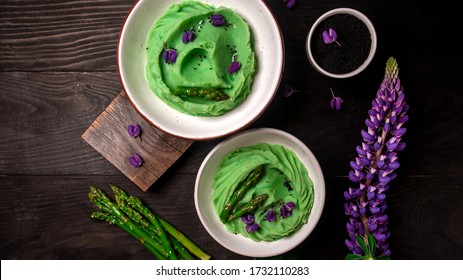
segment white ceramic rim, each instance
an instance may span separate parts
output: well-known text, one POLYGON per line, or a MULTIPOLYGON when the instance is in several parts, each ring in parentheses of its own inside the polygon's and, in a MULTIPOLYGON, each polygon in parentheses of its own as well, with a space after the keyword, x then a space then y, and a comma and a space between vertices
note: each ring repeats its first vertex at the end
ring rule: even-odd
MULTIPOLYGON (((159 121, 152 117, 154 114, 145 109, 142 101, 137 101, 136 96, 137 92, 133 93, 128 86, 127 74, 125 69, 123 57, 125 47, 122 43, 128 36, 126 30, 128 25, 135 20, 137 14, 143 10, 144 6, 149 0, 139 0, 134 5, 126 18, 119 35, 117 55, 117 60, 120 80, 123 88, 127 95, 129 101, 139 114, 149 123, 164 132, 180 138, 200 141, 216 139, 231 135, 246 128, 254 122, 263 114, 274 98, 278 90, 284 72, 285 60, 285 51, 283 35, 281 29, 275 16, 270 8, 264 0, 256 0, 262 7, 261 11, 265 13, 274 28, 276 39, 273 44, 278 48, 275 59, 280 67, 274 68, 266 66, 264 71, 269 71, 267 68, 272 70, 276 75, 267 83, 272 88, 266 90, 267 94, 263 99, 261 95, 253 98, 253 91, 241 105, 229 112, 221 116, 213 118, 223 118, 221 127, 208 130, 208 133, 198 132, 197 128, 189 128, 188 131, 184 131, 179 127, 187 122, 178 119, 184 118, 191 121, 191 118, 211 118, 213 117, 199 117, 189 116, 179 112, 165 104, 161 105, 163 111, 161 119, 169 118, 165 112, 176 111, 175 115, 171 117, 171 122, 181 123, 176 129, 159 121), (243 106, 246 102, 254 102, 258 98, 261 102, 256 106, 252 106, 253 110, 244 114, 239 108, 243 106), (240 111, 242 116, 240 119, 233 113, 240 111)), ((235 5, 240 3, 232 0, 223 0, 216 2, 209 0, 202 0, 202 2, 217 6, 222 5, 226 6, 225 2, 235 5)), ((258 61, 263 60, 258 53, 264 50, 255 48, 255 50, 258 61)), ((201 127, 204 131, 204 127, 211 122, 206 119, 201 127)), ((252 90, 254 91, 256 87, 256 80, 259 74, 258 72, 256 78, 253 83, 252 90)), ((255 38, 259 34, 258 30, 253 30, 255 38)), ((181 0, 176 0, 173 2, 181 2, 181 0)), ((268 78, 263 78, 263 81, 268 78)))
POLYGON ((281 254, 293 249, 305 240, 315 228, 318 223, 323 211, 325 200, 325 185, 323 173, 317 160, 314 155, 304 143, 294 136, 286 132, 277 129, 269 128, 258 128, 256 129, 249 129, 234 135, 224 140, 215 146, 204 159, 198 171, 195 183, 194 198, 196 211, 199 218, 204 227, 214 240, 227 249, 238 254, 251 257, 269 257, 281 254), (273 144, 281 144, 292 150, 304 164, 314 185, 314 204, 308 222, 292 235, 273 242, 265 242, 267 241, 255 242, 248 238, 228 232, 215 213, 211 201, 211 197, 200 197, 200 191, 203 191, 205 185, 210 186, 211 196, 213 192, 211 182, 202 182, 204 176, 202 176, 205 169, 216 170, 217 166, 207 166, 212 161, 221 161, 225 155, 238 147, 255 144, 261 142, 265 142, 273 144), (202 198, 209 212, 212 217, 206 215, 207 211, 200 207, 202 198), (288 147, 289 143, 295 147, 288 147), (264 138, 269 140, 263 141, 264 138))
POLYGON ((318 18, 312 26, 307 37, 306 44, 306 49, 308 58, 313 67, 319 72, 327 76, 335 78, 346 78, 354 76, 358 74, 364 70, 368 66, 372 60, 375 54, 377 46, 377 35, 374 26, 370 20, 364 14, 357 10, 350 8, 336 8, 325 13, 318 18), (362 65, 355 70, 354 71, 342 74, 337 74, 331 73, 325 70, 318 65, 315 60, 312 53, 311 46, 310 42, 314 31, 317 26, 325 19, 333 15, 338 14, 344 14, 350 14, 356 17, 365 23, 370 33, 371 37, 371 46, 369 54, 367 58, 362 65))

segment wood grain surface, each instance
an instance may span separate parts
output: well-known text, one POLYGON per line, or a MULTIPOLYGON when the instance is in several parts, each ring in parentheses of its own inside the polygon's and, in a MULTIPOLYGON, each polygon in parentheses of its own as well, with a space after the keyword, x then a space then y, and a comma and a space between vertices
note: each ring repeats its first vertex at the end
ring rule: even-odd
MULTIPOLYGON (((389 241, 393 259, 463 259, 463 84, 461 80, 463 55, 455 37, 461 25, 455 4, 448 0, 438 1, 353 1, 300 0, 294 9, 288 11, 281 0, 267 0, 268 4, 280 25, 285 42, 285 70, 282 82, 301 91, 288 98, 277 95, 267 110, 250 128, 271 127, 289 132, 305 143, 317 157, 324 173, 326 184, 326 201, 321 220, 311 235, 300 245, 288 253, 303 259, 343 259, 348 252, 345 246, 347 217, 343 209, 343 192, 351 185, 348 179, 349 163, 355 156, 355 147, 361 143, 360 131, 365 127, 364 121, 383 76, 387 58, 394 55, 399 63, 401 80, 410 109, 405 138, 408 147, 399 155, 401 167, 387 194, 390 235, 389 241), (378 49, 371 65, 358 76, 343 80, 332 79, 320 75, 309 65, 304 48, 307 34, 316 18, 331 8, 353 7, 367 15, 375 26, 378 36, 378 49), (329 108, 330 88, 346 102, 342 111, 333 111, 329 108)), ((215 259, 248 259, 225 249, 205 231, 196 213, 193 197, 196 174, 205 156, 221 139, 194 143, 156 182, 152 188, 144 192, 80 137, 122 90, 118 74, 116 58, 117 41, 121 27, 133 4, 133 0, 40 1, 24 0, 5 0, 0 2, 0 198, 0 259, 153 259, 152 255, 130 236, 117 228, 90 220, 87 216, 96 208, 87 200, 88 186, 93 185, 110 192, 109 183, 117 184, 144 201, 207 252, 215 259)))
POLYGON ((172 136, 154 127, 148 122, 137 112, 128 99, 125 92, 123 90, 106 109, 98 117, 83 134, 82 138, 90 145, 138 186, 145 191, 155 183, 178 159, 191 145, 193 141, 172 136), (136 125, 140 126, 141 133, 138 137, 134 138, 129 135, 127 129, 129 125, 136 125), (131 165, 128 159, 136 153, 141 156, 143 163, 137 168, 131 165))

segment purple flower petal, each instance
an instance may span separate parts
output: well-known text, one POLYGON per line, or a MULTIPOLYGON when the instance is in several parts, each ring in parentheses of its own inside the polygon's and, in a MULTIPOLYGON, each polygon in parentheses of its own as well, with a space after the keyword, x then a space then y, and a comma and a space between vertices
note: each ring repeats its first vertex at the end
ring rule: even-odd
POLYGON ((289 210, 284 204, 280 209, 280 213, 283 218, 289 217, 291 214, 291 210, 289 210))
POLYGON ((266 216, 266 220, 270 222, 272 222, 276 220, 277 216, 277 214, 275 210, 271 209, 267 212, 266 216))
POLYGON ((325 43, 328 44, 332 43, 334 41, 326 30, 324 32, 323 30, 322 36, 325 43))
POLYGON ((254 215, 249 213, 244 215, 241 218, 242 221, 246 224, 250 224, 254 223, 255 219, 254 215))
POLYGON ((284 0, 285 5, 286 3, 287 8, 291 9, 292 8, 296 5, 297 1, 295 0, 284 0))
POLYGON ((175 62, 177 57, 177 53, 175 49, 166 49, 163 54, 163 58, 166 63, 173 63, 175 62))
POLYGON ((378 214, 380 212, 380 208, 376 207, 370 207, 370 212, 374 215, 378 214))
POLYGON ((335 108, 335 98, 333 97, 330 101, 330 106, 332 110, 335 108))
POLYGON ((394 135, 397 137, 401 137, 406 131, 406 128, 399 128, 401 129, 396 129, 398 130, 394 131, 394 135))
POLYGON ((290 97, 294 92, 298 92, 299 91, 292 89, 294 88, 288 85, 284 85, 281 92, 282 96, 286 97, 290 97))
POLYGON ((372 142, 376 140, 376 138, 368 133, 367 131, 363 130, 362 129, 361 134, 362 138, 366 141, 368 142, 372 142))
POLYGON ((354 245, 351 240, 347 239, 345 241, 345 245, 347 246, 349 250, 353 250, 354 249, 354 245))
POLYGON ((185 45, 186 44, 189 42, 188 35, 188 31, 187 31, 183 33, 182 37, 182 41, 185 45))
POLYGON ((141 129, 139 125, 137 124, 135 125, 129 125, 128 128, 128 134, 132 137, 136 137, 140 135, 141 133, 141 129))
POLYGON ((195 35, 193 31, 192 30, 188 30, 183 33, 182 40, 183 43, 186 44, 189 42, 193 42, 195 38, 195 35))
POLYGON ((131 165, 138 168, 139 167, 143 164, 143 158, 137 153, 133 154, 129 159, 129 163, 130 161, 131 165))
POLYGON ((212 14, 210 18, 212 22, 211 22, 213 26, 217 27, 222 26, 225 24, 225 20, 223 16, 219 14, 212 14))
POLYGON ((339 97, 336 97, 335 100, 335 106, 336 110, 340 110, 341 109, 343 104, 343 100, 339 97))
POLYGON ((177 57, 177 53, 176 51, 172 49, 171 51, 170 49, 169 58, 170 62, 173 63, 175 62, 177 57))
POLYGON ((241 66, 239 62, 237 61, 233 61, 229 67, 228 69, 228 73, 233 73, 237 72, 240 68, 241 66))
POLYGON ((330 28, 329 29, 329 35, 333 41, 337 39, 337 33, 334 29, 330 28))
POLYGON ((260 226, 258 224, 254 223, 250 224, 249 223, 246 227, 246 230, 248 234, 257 230, 257 228, 258 230, 260 226))
POLYGON ((294 202, 288 202, 285 204, 287 208, 291 210, 295 208, 295 206, 296 206, 294 202))

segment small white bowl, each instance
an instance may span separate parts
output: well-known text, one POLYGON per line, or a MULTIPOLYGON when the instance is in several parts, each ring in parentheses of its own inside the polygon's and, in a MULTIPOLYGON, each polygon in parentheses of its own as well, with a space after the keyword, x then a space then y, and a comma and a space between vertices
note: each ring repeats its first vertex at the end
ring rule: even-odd
POLYGON ((323 210, 325 199, 325 186, 323 174, 317 159, 304 143, 292 135, 280 130, 268 128, 255 129, 247 130, 233 136, 221 142, 211 150, 202 163, 200 167, 196 178, 194 196, 196 210, 200 220, 207 231, 218 243, 229 250, 241 255, 252 257, 269 257, 282 254, 294 248, 307 238, 316 226, 319 220, 323 210), (272 144, 280 144, 293 151, 305 166, 314 185, 314 203, 307 223, 302 226, 299 230, 290 236, 271 242, 264 241, 256 242, 248 238, 228 232, 215 212, 212 204, 213 184, 215 174, 220 163, 227 154, 237 148, 256 144, 261 142, 272 144))
POLYGON ((200 1, 217 7, 222 6, 227 7, 237 12, 249 25, 254 41, 254 48, 257 64, 257 70, 253 82, 250 95, 241 105, 226 114, 216 117, 196 117, 182 113, 170 107, 152 92, 145 77, 146 57, 146 42, 149 30, 154 23, 171 4, 180 2, 183 0, 139 0, 129 14, 121 31, 118 47, 117 57, 120 77, 124 89, 129 99, 137 111, 150 123, 160 129, 172 135, 187 139, 200 140, 214 139, 226 136, 241 130, 255 121, 265 110, 273 99, 278 89, 282 77, 284 66, 284 42, 280 28, 274 16, 264 0, 202 0, 200 1))
POLYGON ((319 72, 327 76, 334 78, 346 78, 354 76, 358 74, 364 70, 368 66, 372 60, 375 54, 377 46, 377 35, 374 27, 371 21, 362 13, 357 10, 350 8, 336 8, 325 13, 318 18, 312 26, 307 37, 306 44, 306 48, 307 54, 309 61, 314 68, 319 72), (353 71, 347 73, 341 74, 335 74, 327 71, 317 64, 314 58, 311 47, 311 41, 315 30, 320 23, 327 18, 336 14, 349 14, 354 16, 361 20, 365 24, 368 29, 371 36, 371 44, 370 51, 366 59, 363 64, 353 71))

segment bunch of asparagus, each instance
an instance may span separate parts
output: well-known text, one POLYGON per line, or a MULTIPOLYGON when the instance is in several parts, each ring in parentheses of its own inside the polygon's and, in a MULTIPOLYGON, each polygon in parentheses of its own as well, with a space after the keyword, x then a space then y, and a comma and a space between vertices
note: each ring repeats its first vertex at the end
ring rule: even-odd
POLYGON ((154 214, 143 204, 139 198, 129 195, 119 187, 114 185, 110 185, 114 193, 116 202, 112 201, 101 189, 95 187, 91 187, 88 196, 91 202, 97 206, 101 211, 91 213, 90 218, 95 220, 104 221, 117 226, 121 228, 130 234, 135 238, 158 259, 163 260, 175 260, 180 259, 189 260, 193 260, 197 258, 203 260, 207 260, 211 257, 202 250, 184 235, 162 218, 154 214))

